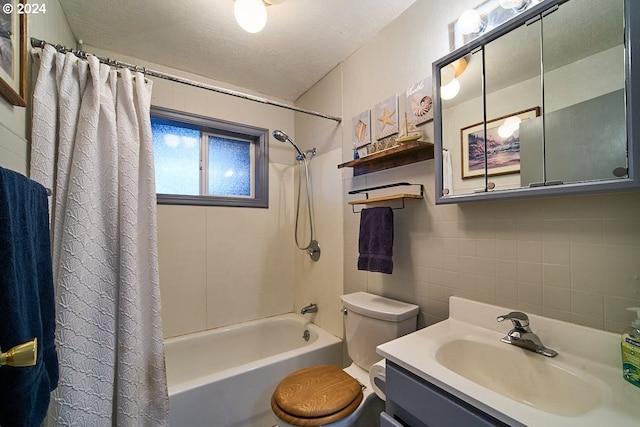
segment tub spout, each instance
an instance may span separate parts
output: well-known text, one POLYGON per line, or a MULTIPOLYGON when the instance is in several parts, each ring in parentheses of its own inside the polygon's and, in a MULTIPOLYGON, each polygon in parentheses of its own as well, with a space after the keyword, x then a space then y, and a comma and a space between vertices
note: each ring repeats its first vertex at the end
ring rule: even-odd
POLYGON ((307 306, 306 306, 301 309, 301 314, 314 313, 318 312, 318 308, 316 304, 314 304, 312 303, 307 306))

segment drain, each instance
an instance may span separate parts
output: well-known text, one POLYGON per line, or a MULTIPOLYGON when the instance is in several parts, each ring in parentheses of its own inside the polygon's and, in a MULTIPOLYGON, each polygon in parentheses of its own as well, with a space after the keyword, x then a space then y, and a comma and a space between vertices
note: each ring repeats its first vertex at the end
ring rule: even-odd
POLYGON ((305 329, 304 334, 303 332, 303 336, 302 336, 305 341, 309 341, 310 337, 310 333, 308 329, 305 329))

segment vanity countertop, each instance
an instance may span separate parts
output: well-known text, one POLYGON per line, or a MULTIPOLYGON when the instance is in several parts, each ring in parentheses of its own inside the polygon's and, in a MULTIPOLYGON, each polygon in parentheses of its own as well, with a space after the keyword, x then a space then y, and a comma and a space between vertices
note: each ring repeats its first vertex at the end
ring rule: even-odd
POLYGON ((450 317, 444 321, 379 346, 378 353, 390 361, 510 425, 543 426, 640 426, 640 389, 622 379, 619 335, 535 315, 529 315, 531 329, 539 336, 544 345, 559 352, 557 357, 549 358, 499 341, 512 327, 510 322, 497 323, 496 317, 509 313, 510 309, 454 297, 450 298, 450 317), (462 354, 441 352, 450 343, 450 349, 480 349, 478 353, 467 351, 462 354), (472 362, 472 368, 463 363, 452 359, 472 362), (523 380, 513 384, 514 376, 523 380), (518 361, 511 367, 510 360, 518 361), (454 344, 466 344, 459 347, 454 344))

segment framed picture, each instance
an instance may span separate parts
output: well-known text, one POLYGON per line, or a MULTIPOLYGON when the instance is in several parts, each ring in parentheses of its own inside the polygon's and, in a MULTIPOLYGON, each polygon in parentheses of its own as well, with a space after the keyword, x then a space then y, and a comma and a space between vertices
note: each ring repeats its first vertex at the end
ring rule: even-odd
POLYGON ((407 106, 406 105, 407 119, 415 125, 419 125, 433 120, 433 110, 432 106, 433 102, 431 94, 432 90, 430 77, 429 77, 418 82, 406 90, 407 106))
POLYGON ((375 106, 376 127, 376 140, 380 140, 392 135, 399 133, 398 114, 398 95, 393 95, 375 106))
MULTIPOLYGON (((488 176, 502 175, 520 172, 520 149, 519 124, 523 121, 531 119, 540 115, 540 107, 535 107, 530 109, 497 118, 487 122, 486 131, 487 170, 488 176)), ((466 179, 484 176, 485 160, 485 140, 483 122, 461 129, 462 178, 466 179)))
POLYGON ((367 110, 352 118, 352 137, 353 145, 355 149, 359 148, 368 144, 371 142, 371 126, 370 121, 371 111, 367 110))
POLYGON ((3 5, 3 9, 0 13, 0 94, 12 104, 18 106, 26 106, 26 13, 18 13, 19 10, 24 11, 25 0, 8 0, 3 5))

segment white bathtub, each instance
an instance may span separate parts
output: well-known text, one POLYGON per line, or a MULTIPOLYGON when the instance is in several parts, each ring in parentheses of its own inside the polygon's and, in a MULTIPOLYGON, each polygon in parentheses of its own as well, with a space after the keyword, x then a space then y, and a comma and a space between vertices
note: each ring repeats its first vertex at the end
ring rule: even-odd
POLYGON ((296 314, 287 314, 165 340, 165 352, 170 408, 171 427, 269 427, 274 424, 270 404, 271 395, 279 381, 292 371, 317 364, 342 364, 342 341, 296 314), (311 338, 306 342, 302 336, 308 328, 311 338))

